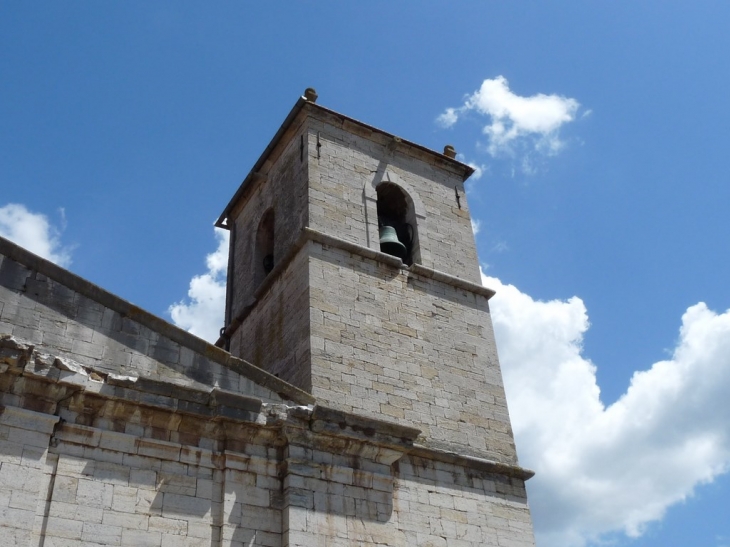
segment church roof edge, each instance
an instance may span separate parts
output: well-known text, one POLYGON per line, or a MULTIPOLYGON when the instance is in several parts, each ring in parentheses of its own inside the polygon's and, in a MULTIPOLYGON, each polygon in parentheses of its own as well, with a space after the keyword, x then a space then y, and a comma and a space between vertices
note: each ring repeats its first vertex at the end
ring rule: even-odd
POLYGON ((469 178, 475 170, 470 166, 446 155, 409 140, 401 138, 393 134, 331 109, 317 104, 301 95, 253 167, 244 179, 215 224, 216 227, 228 229, 227 218, 231 210, 235 207, 254 175, 259 172, 264 163, 301 111, 305 108, 321 111, 336 116, 374 132, 396 139, 402 144, 413 148, 429 155, 436 156, 441 160, 463 170, 463 180, 469 178))
POLYGON ((109 308, 166 337, 175 342, 220 364, 281 396, 283 399, 306 405, 313 404, 317 401, 312 395, 265 371, 188 332, 73 273, 41 257, 5 238, 0 235, 0 255, 15 261, 109 308))

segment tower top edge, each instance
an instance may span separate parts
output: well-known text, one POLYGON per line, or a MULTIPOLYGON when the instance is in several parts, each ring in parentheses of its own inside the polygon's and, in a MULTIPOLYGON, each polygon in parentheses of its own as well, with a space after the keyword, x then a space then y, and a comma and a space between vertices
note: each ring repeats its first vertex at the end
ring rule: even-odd
POLYGON ((317 96, 312 88, 308 88, 304 95, 299 97, 275 134, 239 187, 215 223, 216 227, 228 229, 229 226, 227 222, 229 213, 236 205, 251 181, 261 169, 268 158, 298 118, 303 115, 322 118, 326 116, 338 118, 344 123, 351 123, 375 134, 388 138, 397 144, 399 148, 410 149, 422 154, 433 157, 462 173, 463 180, 467 179, 475 172, 474 168, 455 159, 455 154, 447 153, 446 149, 442 152, 438 152, 417 143, 404 139, 386 131, 336 111, 315 103, 317 96))

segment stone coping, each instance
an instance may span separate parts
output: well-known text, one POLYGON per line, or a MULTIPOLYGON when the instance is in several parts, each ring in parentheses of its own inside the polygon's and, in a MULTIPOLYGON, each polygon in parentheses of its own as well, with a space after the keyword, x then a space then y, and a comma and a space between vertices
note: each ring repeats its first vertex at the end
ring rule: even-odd
POLYGON ((525 481, 531 478, 535 475, 534 471, 520 467, 519 465, 506 464, 472 456, 463 455, 453 452, 446 451, 424 446, 415 443, 409 454, 411 455, 421 457, 425 459, 434 460, 501 475, 516 478, 525 481))
POLYGON ((187 348, 239 374, 293 402, 301 404, 312 404, 316 401, 312 395, 241 359, 235 357, 226 351, 180 328, 80 277, 0 236, 0 254, 46 276, 51 279, 154 331, 187 348))
POLYGON ((346 430, 362 438, 374 438, 383 437, 391 439, 399 439, 402 444, 412 444, 421 433, 420 429, 414 427, 401 425, 393 422, 363 416, 326 407, 316 404, 310 415, 311 423, 309 428, 316 432, 324 432, 338 434, 346 430))
POLYGON ((68 388, 64 390, 47 390, 49 399, 54 399, 54 394, 65 399, 71 393, 85 392, 109 399, 116 399, 138 404, 142 406, 208 417, 222 416, 234 418, 259 413, 264 403, 259 398, 214 387, 204 389, 178 385, 171 382, 142 377, 126 376, 105 372, 64 357, 60 357, 37 351, 31 343, 11 335, 0 334, 0 374, 5 373, 21 376, 26 380, 35 380, 68 388))

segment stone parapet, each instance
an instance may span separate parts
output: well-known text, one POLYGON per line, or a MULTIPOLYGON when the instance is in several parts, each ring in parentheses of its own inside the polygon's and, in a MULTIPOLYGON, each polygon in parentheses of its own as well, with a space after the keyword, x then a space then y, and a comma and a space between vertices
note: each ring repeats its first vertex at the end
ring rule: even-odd
POLYGON ((0 333, 12 334, 28 340, 38 348, 81 363, 93 365, 99 370, 112 374, 157 377, 174 385, 217 383, 237 390, 258 389, 262 395, 269 390, 271 400, 286 400, 301 404, 312 404, 312 396, 270 374, 114 295, 62 268, 0 237, 0 333))

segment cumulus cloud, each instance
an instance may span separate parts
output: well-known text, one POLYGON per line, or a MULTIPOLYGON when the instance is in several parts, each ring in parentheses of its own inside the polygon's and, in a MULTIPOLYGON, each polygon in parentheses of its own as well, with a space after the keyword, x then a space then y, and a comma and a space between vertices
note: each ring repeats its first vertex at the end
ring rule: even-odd
POLYGON ((34 253, 63 267, 68 267, 71 263, 71 255, 72 247, 62 245, 60 239, 61 232, 65 226, 65 215, 63 209, 60 210, 61 218, 61 228, 54 227, 45 215, 29 211, 24 205, 11 203, 0 208, 0 236, 10 240, 34 253))
POLYGON ((458 153, 455 158, 475 170, 466 182, 465 189, 467 193, 471 193, 475 186, 475 182, 482 178, 485 173, 488 172, 489 167, 484 164, 479 164, 467 160, 464 154, 458 153))
POLYGON ((479 180, 483 175, 486 169, 486 165, 479 165, 472 162, 468 162, 468 165, 474 169, 474 171, 470 178, 471 181, 479 180))
POLYGON ((475 236, 480 232, 481 228, 481 221, 477 219, 472 218, 471 221, 471 225, 473 233, 475 236))
POLYGON ((176 325, 198 336, 211 342, 215 342, 218 338, 220 329, 223 325, 224 319, 229 231, 216 229, 215 235, 218 242, 218 248, 206 257, 207 272, 193 277, 190 282, 187 298, 170 306, 168 312, 176 325))
POLYGON ((668 507, 691 496, 696 487, 727 471, 730 464, 730 403, 726 395, 730 388, 730 311, 719 314, 700 303, 686 309, 672 357, 635 373, 623 397, 608 407, 601 403, 595 365, 582 354, 582 337, 590 325, 586 309, 580 298, 546 302, 537 301, 512 286, 483 275, 483 283, 498 292, 492 301, 492 314, 515 435, 522 465, 537 470, 536 477, 527 483, 539 547, 579 547, 598 540, 604 534, 622 530, 629 538, 641 535, 649 523, 661 519, 668 507))
POLYGON ((443 127, 447 128, 450 127, 456 123, 458 119, 458 113, 457 109, 453 108, 447 108, 442 114, 437 117, 437 123, 443 127))
POLYGON ((451 127, 467 112, 473 111, 489 118, 489 123, 482 128, 488 139, 487 151, 493 156, 506 152, 513 152, 513 145, 519 141, 527 141, 535 151, 544 155, 555 155, 563 148, 564 144, 559 137, 559 130, 565 124, 574 120, 580 105, 575 99, 553 94, 552 95, 538 94, 526 97, 517 95, 510 90, 508 81, 504 76, 484 80, 480 88, 472 94, 467 96, 463 105, 457 108, 447 108, 436 120, 443 127, 451 127))

